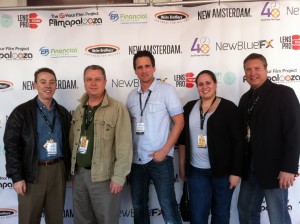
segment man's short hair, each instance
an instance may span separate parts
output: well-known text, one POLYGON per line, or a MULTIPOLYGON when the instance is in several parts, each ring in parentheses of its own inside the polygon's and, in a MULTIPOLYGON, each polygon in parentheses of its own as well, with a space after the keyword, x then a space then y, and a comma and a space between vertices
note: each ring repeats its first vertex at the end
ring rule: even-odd
POLYGON ((51 74, 55 77, 55 81, 57 80, 56 77, 55 73, 52 69, 45 67, 41 68, 39 68, 39 69, 35 71, 34 76, 34 81, 36 84, 38 77, 38 75, 43 72, 46 72, 51 74))
POLYGON ((153 67, 155 67, 155 59, 152 53, 148 51, 144 50, 145 51, 139 51, 134 55, 133 62, 133 67, 135 71, 136 69, 136 62, 137 58, 142 57, 149 57, 151 61, 153 67))
POLYGON ((268 66, 266 58, 261 54, 255 53, 253 53, 249 55, 244 59, 243 65, 245 69, 245 64, 250 60, 257 59, 261 60, 263 63, 264 68, 268 68, 266 67, 268 66))
POLYGON ((105 70, 102 66, 96 65, 91 65, 87 66, 84 70, 83 77, 85 76, 87 70, 98 70, 102 71, 102 73, 104 77, 105 81, 106 79, 106 74, 105 70))

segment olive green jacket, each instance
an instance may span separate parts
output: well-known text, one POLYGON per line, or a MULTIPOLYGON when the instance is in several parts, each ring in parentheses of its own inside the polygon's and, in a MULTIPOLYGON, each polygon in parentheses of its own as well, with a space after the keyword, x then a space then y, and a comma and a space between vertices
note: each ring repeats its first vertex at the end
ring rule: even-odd
MULTIPOLYGON (((91 163, 91 181, 96 182, 110 180, 122 186, 124 184, 126 177, 130 171, 132 160, 132 139, 130 118, 127 110, 122 103, 112 98, 106 92, 101 105, 96 111, 94 119, 94 144, 93 155, 91 163)), ((76 109, 73 115, 72 120, 70 134, 70 143, 72 152, 71 175, 75 173, 76 156, 77 154, 79 144, 82 122, 84 114, 84 107, 83 102, 87 101, 88 95, 85 93, 80 100, 80 104, 76 109)))

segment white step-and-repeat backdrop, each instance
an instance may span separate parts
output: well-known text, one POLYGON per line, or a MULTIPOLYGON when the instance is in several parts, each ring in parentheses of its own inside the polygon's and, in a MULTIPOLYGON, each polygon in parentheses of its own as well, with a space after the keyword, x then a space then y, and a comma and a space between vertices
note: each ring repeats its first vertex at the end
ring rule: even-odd
MULTIPOLYGON (((84 91, 82 74, 85 67, 91 64, 99 64, 107 70, 107 90, 110 95, 124 102, 130 90, 139 85, 132 66, 133 55, 139 50, 150 50, 156 57, 156 78, 176 86, 183 104, 198 97, 194 82, 195 77, 202 69, 211 69, 218 78, 218 95, 238 103, 240 97, 250 86, 245 82, 242 61, 248 54, 255 52, 264 54, 269 62, 269 77, 273 82, 291 86, 300 97, 300 1, 283 1, 210 4, 196 7, 152 7, 114 7, 65 10, 44 10, 0 11, 0 144, 0 224, 16 224, 18 219, 17 198, 10 179, 6 177, 3 135, 7 118, 15 106, 34 97, 37 93, 33 88, 33 72, 39 68, 46 66, 51 68, 56 72, 58 79, 58 88, 55 95, 56 100, 72 112, 78 104, 78 100, 84 91)), ((120 214, 120 224, 133 224, 133 212, 128 183, 126 183, 122 196, 122 204, 120 214)), ((298 179, 289 194, 289 211, 294 223, 300 223, 300 184, 298 179)), ((151 190, 149 215, 154 224, 164 223, 153 186, 150 186, 151 190)), ((72 190, 68 184, 65 210, 64 211, 65 223, 73 223, 72 190)), ((178 203, 182 192, 182 182, 178 176, 178 156, 175 152, 174 164, 175 168, 174 178, 178 203)), ((239 188, 237 188, 233 197, 231 223, 238 224, 236 202, 239 188)), ((261 207, 262 223, 268 223, 266 203, 261 207)))

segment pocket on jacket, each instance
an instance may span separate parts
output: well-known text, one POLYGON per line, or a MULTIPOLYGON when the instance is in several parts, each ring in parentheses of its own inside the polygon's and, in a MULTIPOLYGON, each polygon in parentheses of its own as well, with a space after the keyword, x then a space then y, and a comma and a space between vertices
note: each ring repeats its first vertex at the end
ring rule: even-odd
POLYGON ((115 131, 115 124, 111 122, 107 121, 102 121, 101 124, 102 125, 104 126, 103 130, 104 130, 103 136, 105 140, 109 140, 113 139, 115 134, 114 135, 115 131))

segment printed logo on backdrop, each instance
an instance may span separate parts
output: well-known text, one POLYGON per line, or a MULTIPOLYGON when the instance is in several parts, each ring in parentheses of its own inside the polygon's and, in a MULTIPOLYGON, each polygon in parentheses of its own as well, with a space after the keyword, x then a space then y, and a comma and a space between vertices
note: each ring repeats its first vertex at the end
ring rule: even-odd
MULTIPOLYGON (((77 80, 57 80, 57 88, 55 89, 63 89, 61 90, 70 89, 78 89, 77 82, 77 80)), ((34 90, 34 81, 23 81, 22 84, 22 90, 34 90)))
POLYGON ((279 21, 280 19, 280 14, 281 14, 280 10, 280 6, 279 2, 275 1, 270 1, 272 2, 266 2, 263 7, 261 13, 261 21, 279 21))
POLYGON ((273 43, 273 39, 269 39, 271 40, 267 40, 249 41, 245 41, 227 42, 216 42, 216 51, 236 51, 247 50, 251 50, 256 49, 254 50, 261 49, 269 49, 274 48, 273 43))
POLYGON ((5 80, 0 80, 0 92, 5 92, 12 91, 13 89, 14 84, 12 82, 5 80))
POLYGON ((11 27, 13 23, 13 19, 12 16, 5 14, 3 15, 1 15, 0 18, 0 23, 1 27, 7 28, 11 27))
POLYGON ((139 79, 112 79, 112 83, 111 87, 114 88, 133 88, 133 87, 135 88, 139 87, 139 79))
POLYGON ((8 177, 0 176, 0 189, 4 190, 5 189, 13 189, 13 185, 12 182, 8 177))
POLYGON ((0 47, 0 61, 1 59, 12 60, 32 60, 33 56, 34 55, 30 52, 29 51, 29 47, 0 47))
POLYGON ((133 218, 134 216, 134 209, 126 209, 124 210, 120 209, 120 216, 118 217, 130 218, 128 217, 133 218))
MULTIPOLYGON (((277 69, 276 68, 272 69, 268 69, 268 79, 273 82, 275 83, 282 84, 296 83, 300 82, 300 76, 297 68, 281 68, 277 69)), ((246 82, 246 78, 247 77, 243 76, 243 82, 246 82)))
POLYGON ((213 9, 198 11, 198 20, 204 20, 212 18, 235 18, 248 17, 252 17, 251 10, 251 8, 216 8, 214 9, 213 9))
MULTIPOLYGON (((188 72, 188 73, 176 75, 174 75, 175 86, 178 87, 192 88, 196 85, 195 83, 197 74, 196 76, 193 72, 188 72)), ((224 74, 221 72, 214 73, 217 79, 219 85, 220 84, 232 85, 236 82, 237 76, 235 73, 229 71, 229 72, 224 73, 224 74)))
POLYGON ((175 86, 177 87, 192 88, 194 87, 196 78, 195 77, 194 73, 190 72, 188 72, 188 73, 176 75, 174 75, 175 86))
POLYGON ((112 56, 119 55, 120 53, 120 47, 116 46, 117 45, 105 44, 99 44, 97 45, 89 46, 85 48, 85 55, 95 57, 101 57, 112 56))
MULTIPOLYGON (((121 208, 120 213, 120 218, 130 218, 134 217, 134 209, 132 209, 122 210, 121 208)), ((150 208, 148 212, 150 217, 153 217, 162 216, 162 210, 159 208, 152 208, 151 210, 150 208)))
MULTIPOLYGON (((63 212, 63 218, 73 218, 74 217, 73 210, 71 209, 64 209, 63 212)), ((45 216, 44 212, 43 212, 41 217, 44 218, 45 218, 45 216)))
POLYGON ((291 16, 289 15, 294 16, 299 16, 300 14, 300 7, 291 6, 293 7, 291 7, 287 6, 287 16, 291 16))
POLYGON ((74 57, 78 57, 78 51, 76 47, 74 48, 55 48, 41 47, 39 50, 41 56, 43 56, 53 58, 57 58, 74 57))
POLYGON ((235 83, 236 83, 237 76, 234 72, 228 71, 223 74, 222 72, 218 72, 214 73, 217 79, 218 83, 218 84, 233 85, 235 83))
POLYGON ((63 214, 63 218, 73 218, 74 217, 73 212, 73 210, 71 209, 64 209, 63 214))
POLYGON ((94 12, 87 12, 83 13, 79 12, 75 13, 59 13, 57 14, 53 13, 50 15, 49 24, 50 28, 52 26, 57 27, 70 28, 74 26, 95 26, 102 25, 102 19, 99 15, 98 11, 94 12))
POLYGON ((281 36, 280 38, 280 42, 282 46, 282 50, 283 49, 300 50, 300 35, 294 35, 290 36, 281 36))
POLYGON ((143 24, 148 22, 148 15, 147 13, 135 14, 129 14, 119 13, 115 11, 111 11, 108 16, 111 22, 118 22, 121 24, 143 24))
MULTIPOLYGON (((139 79, 112 79, 112 82, 111 87, 114 88, 136 88, 140 86, 140 83, 139 79)), ((157 78, 157 80, 165 83, 167 79, 168 78, 157 78)))
POLYGON ((152 53, 153 54, 182 54, 181 47, 181 45, 131 45, 133 46, 129 46, 129 55, 133 55, 140 51, 146 50, 152 53))
POLYGON ((175 24, 179 23, 186 22, 189 20, 189 14, 186 13, 181 11, 173 10, 171 11, 163 11, 155 14, 155 21, 158 22, 168 24, 175 24))
POLYGON ((210 39, 207 37, 206 36, 199 38, 195 38, 193 42, 190 50, 192 54, 191 53, 191 57, 205 56, 209 56, 210 48, 210 39))
POLYGON ((0 206, 0 220, 14 218, 18 217, 17 216, 17 210, 9 208, 1 208, 0 206))
POLYGON ((39 19, 39 15, 35 13, 30 13, 28 14, 21 14, 17 16, 20 27, 20 28, 24 28, 37 29, 38 27, 43 21, 40 17, 39 19))

